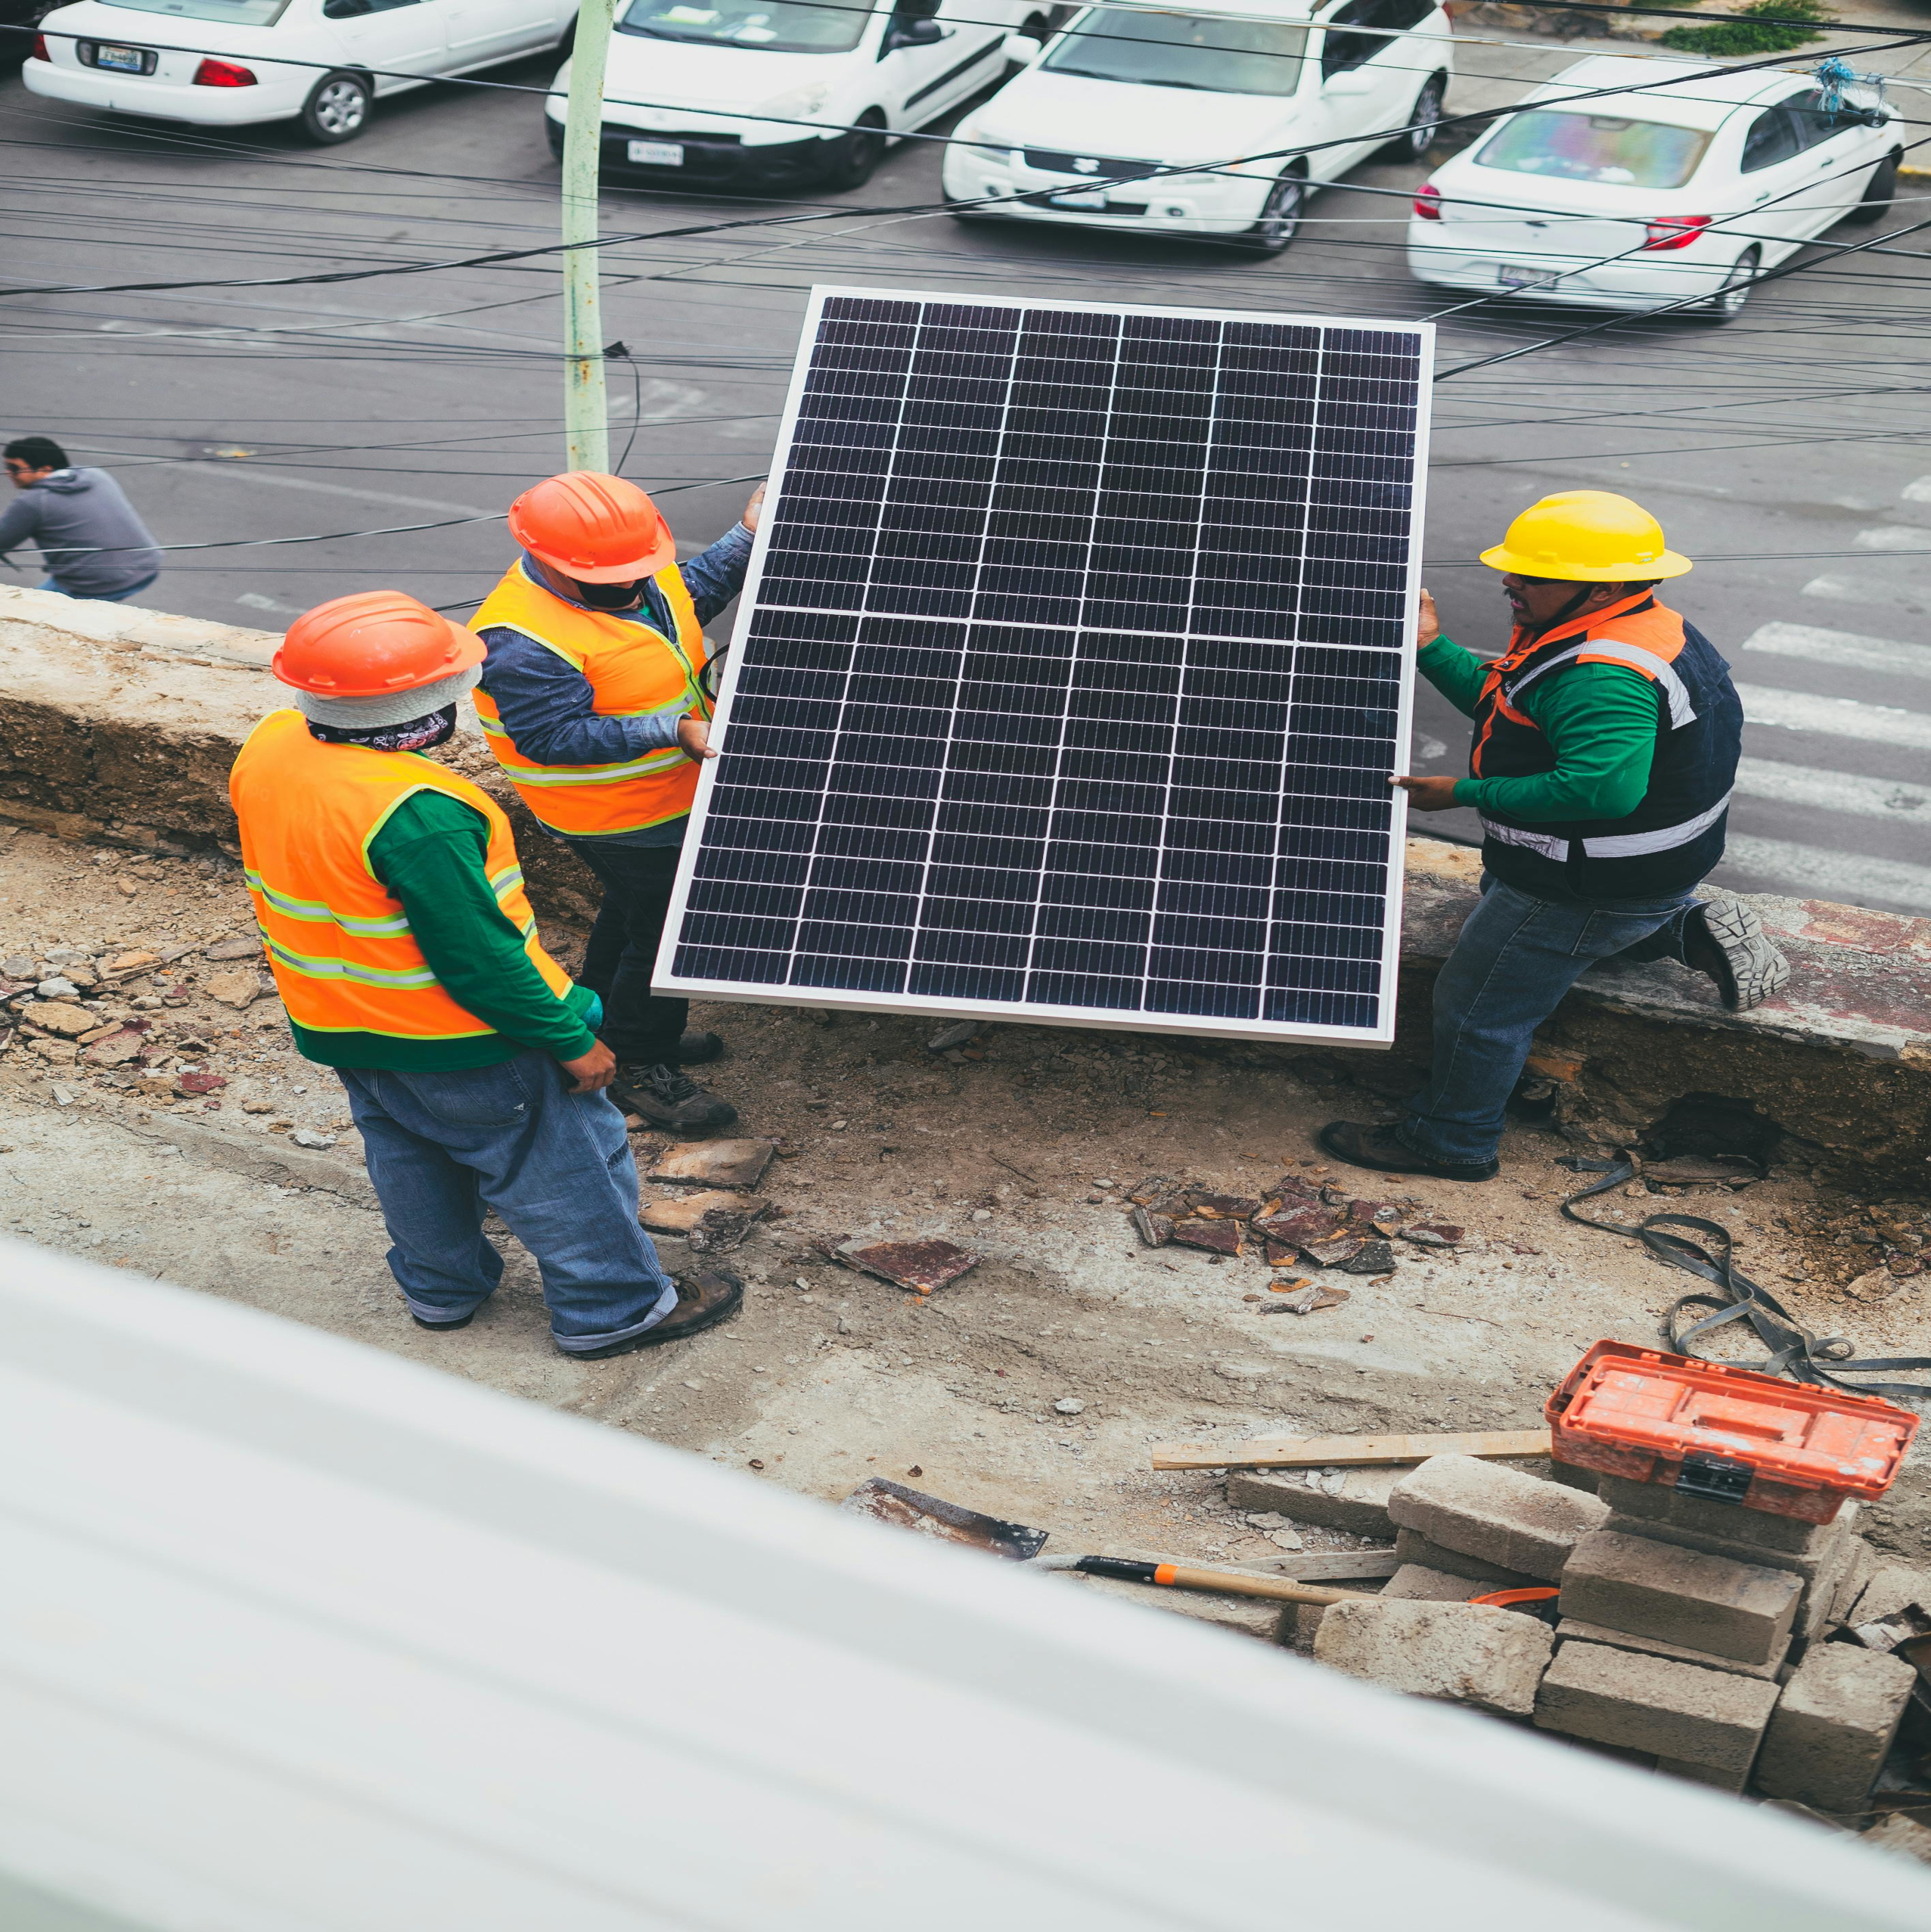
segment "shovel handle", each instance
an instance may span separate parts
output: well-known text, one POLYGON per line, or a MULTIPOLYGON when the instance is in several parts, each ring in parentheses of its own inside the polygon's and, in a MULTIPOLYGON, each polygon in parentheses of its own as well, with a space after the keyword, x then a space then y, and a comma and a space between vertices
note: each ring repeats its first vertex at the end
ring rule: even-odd
POLYGON ((1076 1567, 1085 1573, 1153 1585, 1192 1589, 1293 1603, 1328 1605, 1366 1596, 1367 1593, 1287 1580, 1262 1578, 1215 1570, 1129 1559, 1089 1556, 1081 1558, 1076 1567))

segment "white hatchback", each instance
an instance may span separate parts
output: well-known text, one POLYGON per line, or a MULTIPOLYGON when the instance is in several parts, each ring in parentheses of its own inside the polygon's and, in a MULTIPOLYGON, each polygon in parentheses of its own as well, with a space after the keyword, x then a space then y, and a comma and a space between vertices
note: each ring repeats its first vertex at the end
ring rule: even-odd
MULTIPOLYGON (((808 185, 854 188, 868 179, 893 137, 918 129, 1006 75, 1014 60, 1036 52, 1065 10, 1045 0, 619 0, 606 76, 601 157, 604 168, 642 180, 702 188, 808 185)), ((561 155, 570 70, 566 64, 546 104, 550 146, 561 155)))
POLYGON ((372 99, 556 46, 569 35, 576 0, 80 0, 51 12, 39 23, 44 48, 23 64, 23 76, 30 92, 64 101, 176 122, 225 126, 298 119, 310 138, 326 144, 351 138, 366 126, 372 99))
POLYGON ((1682 62, 1687 78, 1657 87, 1659 61, 1609 56, 1587 58, 1542 86, 1471 148, 1442 166, 1417 196, 1408 235, 1408 263, 1416 278, 1438 285, 1618 309, 1646 310, 1696 297, 1692 314, 1720 322, 1741 311, 1752 279, 1840 220, 1876 221, 1892 203, 1902 148, 1896 111, 1863 87, 1832 99, 1813 78, 1752 68, 1710 76, 1706 64, 1682 62))
POLYGON ((1416 160, 1427 149, 1453 67, 1447 14, 1432 0, 1346 0, 1312 8, 1289 0, 1220 0, 1211 14, 1095 6, 1082 9, 1017 78, 961 123, 943 166, 943 191, 963 219, 1000 218, 1228 239, 1272 253, 1292 241, 1311 191, 1384 148, 1416 160))

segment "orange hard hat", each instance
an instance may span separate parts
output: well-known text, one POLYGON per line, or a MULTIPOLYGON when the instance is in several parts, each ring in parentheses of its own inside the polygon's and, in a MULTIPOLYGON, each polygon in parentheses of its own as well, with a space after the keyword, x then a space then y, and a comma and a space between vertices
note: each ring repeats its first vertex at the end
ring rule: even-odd
POLYGON ((632 582, 659 573, 675 561, 675 542, 653 501, 642 489, 619 477, 582 471, 553 477, 524 492, 511 506, 508 518, 510 531, 523 548, 541 562, 577 582, 616 583, 632 582))
POLYGON ((331 699, 366 698, 392 694, 437 683, 482 662, 487 648, 475 633, 453 623, 404 592, 375 589, 335 598, 315 607, 290 625, 272 666, 277 678, 296 688, 331 699))

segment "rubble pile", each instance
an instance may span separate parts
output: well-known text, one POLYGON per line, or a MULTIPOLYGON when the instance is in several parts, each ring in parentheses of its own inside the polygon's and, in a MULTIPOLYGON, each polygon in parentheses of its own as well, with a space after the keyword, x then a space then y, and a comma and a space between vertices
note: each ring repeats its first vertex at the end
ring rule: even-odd
MULTIPOLYGON (((1295 1611, 1291 1639, 1326 1665, 1405 1691, 1506 1716, 1638 1765, 1727 1791, 1776 1799, 1858 1829, 1909 1811, 1931 1820, 1931 1572, 1880 1562, 1856 1530, 1857 1502, 1845 1501, 1830 1524, 1811 1523, 1556 1463, 1554 1481, 1476 1458, 1450 1454, 1416 1465, 1349 1472, 1349 1526, 1384 1523, 1402 1564, 1377 1596, 1295 1611), (1537 1593, 1513 1607, 1472 1601, 1512 1590, 1537 1593)), ((1232 1475, 1229 1500, 1289 1508, 1284 1478, 1232 1475)), ((1327 1496, 1302 1520, 1332 1520, 1327 1496)))

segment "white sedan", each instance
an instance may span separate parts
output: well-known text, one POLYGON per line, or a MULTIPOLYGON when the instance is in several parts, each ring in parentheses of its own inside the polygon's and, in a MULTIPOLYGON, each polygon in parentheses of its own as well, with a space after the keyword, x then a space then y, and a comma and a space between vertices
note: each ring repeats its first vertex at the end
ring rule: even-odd
POLYGON ((372 99, 556 46, 569 36, 576 0, 79 0, 47 14, 22 75, 30 92, 64 101, 175 122, 225 127, 297 119, 311 139, 328 144, 353 138, 366 125, 372 99))
POLYGON ((1659 61, 1594 56, 1569 68, 1438 171, 1417 196, 1408 232, 1408 263, 1416 278, 1444 287, 1619 309, 1647 310, 1697 297, 1693 315, 1721 322, 1741 311, 1752 278, 1840 221, 1874 222, 1892 203, 1902 153, 1901 120, 1873 92, 1855 86, 1834 101, 1811 79, 1752 68, 1713 76, 1694 61, 1681 63, 1689 78, 1658 86, 1659 61))
POLYGON ((1271 253, 1292 241, 1311 191, 1384 148, 1417 160, 1428 147, 1453 67, 1448 16, 1433 0, 1349 0, 1311 7, 1289 0, 1224 0, 1212 13, 1085 8, 1014 80, 960 124, 943 166, 943 191, 958 214, 1228 239, 1271 253))

